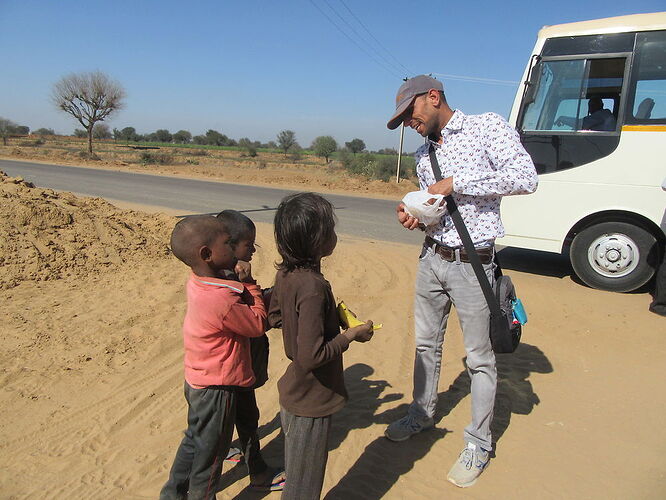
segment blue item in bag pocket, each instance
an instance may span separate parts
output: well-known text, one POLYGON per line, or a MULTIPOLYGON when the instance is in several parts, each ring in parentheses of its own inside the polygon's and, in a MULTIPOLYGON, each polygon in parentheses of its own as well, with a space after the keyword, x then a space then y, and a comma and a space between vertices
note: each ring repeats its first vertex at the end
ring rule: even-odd
POLYGON ((512 309, 514 317, 521 325, 525 325, 528 320, 527 314, 522 303, 520 299, 516 298, 512 300, 512 309))

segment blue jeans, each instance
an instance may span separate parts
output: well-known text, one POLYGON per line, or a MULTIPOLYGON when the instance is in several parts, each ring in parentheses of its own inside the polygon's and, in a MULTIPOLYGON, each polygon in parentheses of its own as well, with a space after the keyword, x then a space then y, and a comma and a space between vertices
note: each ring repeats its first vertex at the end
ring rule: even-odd
MULTIPOLYGON (((490 426, 492 420, 497 382, 497 371, 489 334, 489 309, 471 264, 460 262, 459 258, 452 262, 445 261, 428 246, 424 246, 419 262, 416 280, 416 294, 414 307, 416 352, 415 359, 413 401, 408 412, 417 417, 434 417, 437 400, 444 336, 451 307, 455 305, 463 333, 467 368, 471 380, 472 420, 465 430, 464 437, 466 442, 471 442, 487 450, 492 450, 490 426)), ((494 263, 482 266, 492 285, 494 281, 494 263)))

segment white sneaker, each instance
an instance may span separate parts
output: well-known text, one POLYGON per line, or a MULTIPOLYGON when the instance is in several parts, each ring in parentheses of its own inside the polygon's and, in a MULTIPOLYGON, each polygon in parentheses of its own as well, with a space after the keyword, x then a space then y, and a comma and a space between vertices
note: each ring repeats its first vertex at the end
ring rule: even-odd
POLYGON ((468 443, 461 453, 457 461, 449 471, 447 479, 457 486, 462 488, 472 486, 489 462, 489 452, 472 443, 468 443))
POLYGON ((389 425, 385 431, 385 435, 389 440, 398 442, 407 440, 413 435, 423 431, 434 427, 434 423, 433 419, 428 417, 418 418, 408 413, 407 415, 389 425))

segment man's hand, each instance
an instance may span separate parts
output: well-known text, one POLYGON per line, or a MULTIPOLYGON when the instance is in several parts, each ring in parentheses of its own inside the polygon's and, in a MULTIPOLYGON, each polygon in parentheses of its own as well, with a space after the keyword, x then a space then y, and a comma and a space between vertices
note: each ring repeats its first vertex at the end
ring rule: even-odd
POLYGON ((254 280, 251 274, 251 263, 243 261, 238 261, 235 267, 234 272, 238 275, 239 281, 244 282, 253 282, 254 280))
POLYGON ((404 227, 410 230, 413 230, 419 227, 419 220, 406 213, 405 209, 405 205, 403 203, 399 203, 396 209, 398 221, 404 227))
POLYGON ((428 192, 432 194, 440 194, 446 196, 450 195, 453 191, 453 177, 447 177, 433 184, 428 187, 428 192))
POLYGON ((367 322, 361 325, 347 329, 343 334, 351 341, 365 342, 369 341, 372 337, 374 333, 373 327, 373 323, 370 319, 367 322))

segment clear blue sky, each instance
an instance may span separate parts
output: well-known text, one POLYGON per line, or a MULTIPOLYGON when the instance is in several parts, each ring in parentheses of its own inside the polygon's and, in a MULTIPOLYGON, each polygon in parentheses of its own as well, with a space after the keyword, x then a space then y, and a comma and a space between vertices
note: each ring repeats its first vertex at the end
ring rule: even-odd
MULTIPOLYGON (((68 73, 99 70, 107 73, 123 85, 127 92, 126 107, 106 122, 112 127, 134 126, 141 134, 165 128, 173 132, 184 128, 197 136, 211 127, 236 139, 244 137, 265 142, 274 139, 279 130, 293 129, 301 145, 308 146, 317 135, 333 135, 340 144, 359 136, 369 148, 398 147, 398 132, 387 131, 385 124, 393 109, 395 93, 404 76, 433 73, 503 81, 495 84, 473 82, 441 76, 450 105, 471 114, 494 110, 507 118, 516 88, 512 83, 520 79, 539 29, 544 25, 664 10, 664 1, 570 0, 543 2, 510 0, 500 2, 448 1, 414 2, 386 0, 359 1, 349 0, 222 1, 146 1, 0 0, 0 115, 32 129, 46 127, 67 135, 80 125, 71 117, 55 109, 48 99, 53 83, 68 73)), ((406 131, 406 150, 413 150, 421 141, 413 131, 406 131)))

